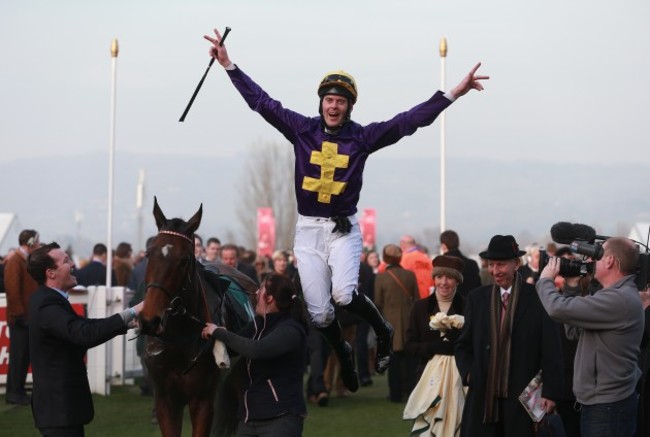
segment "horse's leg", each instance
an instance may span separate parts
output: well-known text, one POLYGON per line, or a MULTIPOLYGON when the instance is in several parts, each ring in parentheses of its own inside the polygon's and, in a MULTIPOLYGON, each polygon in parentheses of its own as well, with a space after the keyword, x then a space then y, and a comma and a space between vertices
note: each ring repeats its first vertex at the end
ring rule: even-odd
POLYGON ((155 401, 156 413, 162 437, 180 437, 181 435, 183 416, 183 405, 173 400, 171 395, 159 396, 156 393, 155 401))
POLYGON ((214 396, 204 398, 195 398, 190 400, 189 405, 189 409, 192 425, 192 437, 209 437, 211 430, 213 415, 213 398, 214 396))

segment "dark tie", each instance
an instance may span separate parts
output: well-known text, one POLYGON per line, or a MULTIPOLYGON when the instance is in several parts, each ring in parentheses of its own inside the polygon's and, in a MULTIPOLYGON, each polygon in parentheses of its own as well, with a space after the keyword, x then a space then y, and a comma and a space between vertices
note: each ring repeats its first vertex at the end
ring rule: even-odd
POLYGON ((505 292, 502 296, 502 307, 500 324, 503 328, 503 324, 508 305, 510 294, 509 292, 505 292))

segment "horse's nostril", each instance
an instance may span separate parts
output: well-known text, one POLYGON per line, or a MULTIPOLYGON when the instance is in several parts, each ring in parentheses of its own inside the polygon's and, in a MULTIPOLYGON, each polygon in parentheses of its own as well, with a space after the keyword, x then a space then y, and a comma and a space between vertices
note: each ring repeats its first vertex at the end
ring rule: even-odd
POLYGON ((141 331, 144 334, 148 335, 152 335, 156 333, 160 326, 161 318, 157 316, 149 320, 145 320, 142 316, 140 321, 141 331))

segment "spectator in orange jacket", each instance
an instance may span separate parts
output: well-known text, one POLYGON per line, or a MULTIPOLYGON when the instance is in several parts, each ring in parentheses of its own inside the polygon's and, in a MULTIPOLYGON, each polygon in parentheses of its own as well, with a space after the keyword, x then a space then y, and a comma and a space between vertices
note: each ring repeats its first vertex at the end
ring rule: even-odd
POLYGON ((404 235, 400 240, 400 247, 403 253, 400 265, 405 269, 411 271, 416 275, 419 294, 420 299, 428 297, 434 284, 433 283, 432 274, 433 268, 430 257, 417 246, 415 239, 409 235, 404 235))

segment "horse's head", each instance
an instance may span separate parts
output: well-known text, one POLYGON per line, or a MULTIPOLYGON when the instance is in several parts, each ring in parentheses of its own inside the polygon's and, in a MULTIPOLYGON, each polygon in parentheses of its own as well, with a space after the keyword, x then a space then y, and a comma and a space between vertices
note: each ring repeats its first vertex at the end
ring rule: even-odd
POLYGON ((167 314, 174 311, 177 304, 183 307, 188 304, 193 287, 192 282, 198 280, 195 276, 194 233, 199 227, 202 215, 202 204, 190 220, 186 222, 179 218, 166 219, 155 198, 153 212, 158 230, 158 234, 147 250, 148 262, 145 277, 146 290, 143 309, 140 313, 139 318, 142 333, 149 335, 158 335, 162 334, 164 327, 162 323, 167 314))

